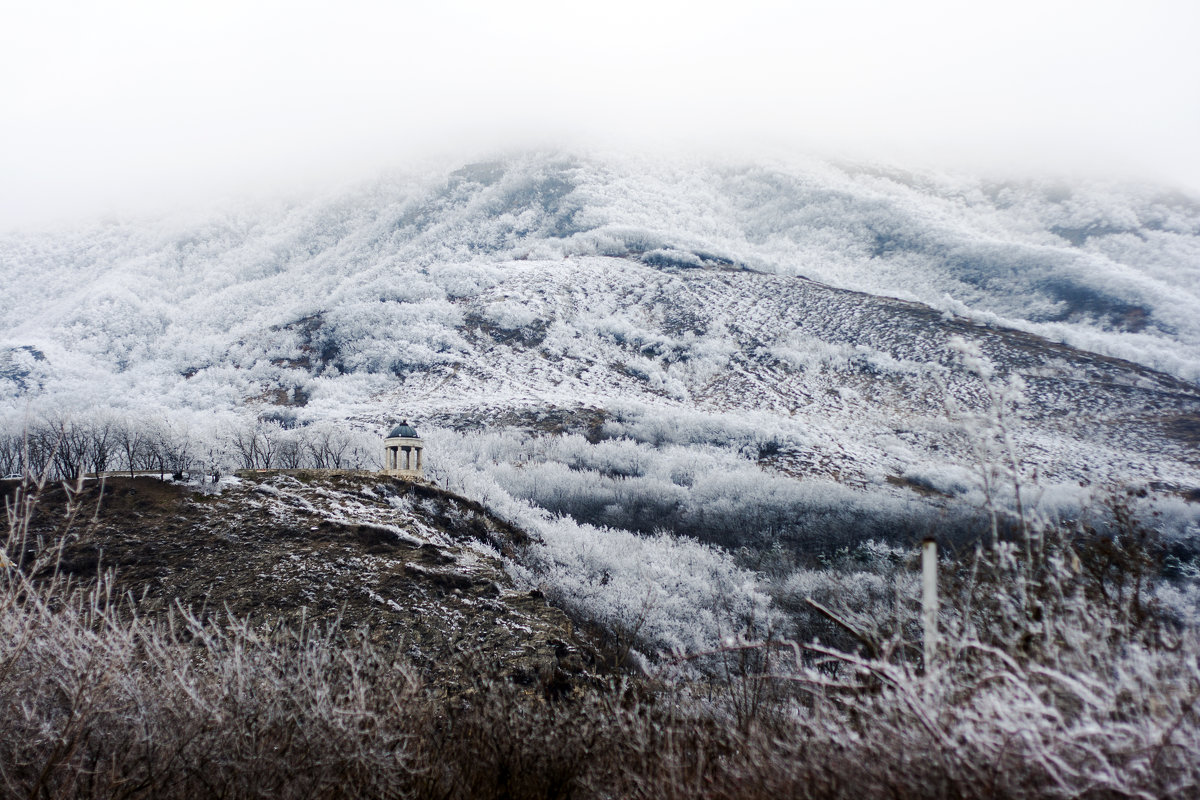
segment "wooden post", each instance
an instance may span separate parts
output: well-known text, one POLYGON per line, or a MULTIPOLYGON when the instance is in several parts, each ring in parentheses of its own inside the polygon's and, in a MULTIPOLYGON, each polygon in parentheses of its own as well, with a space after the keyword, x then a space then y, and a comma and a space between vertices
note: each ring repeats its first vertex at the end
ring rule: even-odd
POLYGON ((922 616, 924 640, 924 664, 927 673, 931 670, 935 656, 937 640, 937 614, 938 608, 937 585, 937 546, 934 538, 926 538, 922 544, 922 616))

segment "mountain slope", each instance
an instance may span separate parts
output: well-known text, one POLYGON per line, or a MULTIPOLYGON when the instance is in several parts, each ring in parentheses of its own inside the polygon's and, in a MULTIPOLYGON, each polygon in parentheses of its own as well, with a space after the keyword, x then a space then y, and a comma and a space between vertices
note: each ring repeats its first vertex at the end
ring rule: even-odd
POLYGON ((12 409, 41 396, 49 406, 232 409, 248 401, 289 404, 298 421, 353 418, 380 423, 393 411, 462 429, 528 406, 605 408, 617 401, 710 414, 763 414, 803 449, 773 460, 790 473, 831 476, 857 486, 945 461, 943 382, 958 400, 978 400, 980 389, 954 370, 946 344, 952 334, 980 340, 1002 373, 1020 374, 1027 386, 1022 448, 1032 465, 1056 481, 1149 479, 1168 485, 1195 485, 1195 395, 1200 333, 1190 309, 1200 302, 1200 209, 1189 199, 1140 188, 1010 184, 848 165, 711 165, 549 154, 478 164, 417 179, 384 181, 334 199, 300 205, 40 235, 8 235, 0 244, 8 282, 0 314, 9 348, 1 375, 12 409), (1170 369, 1185 382, 1003 329, 1010 325, 1170 369), (877 293, 839 292, 799 274, 877 293))
POLYGON ((200 460, 225 469, 248 465, 235 440, 252 429, 293 445, 334 428, 353 431, 356 464, 371 467, 386 425, 406 416, 426 437, 429 477, 535 535, 538 542, 512 570, 516 579, 609 630, 637 630, 646 651, 707 647, 766 607, 759 567, 765 552, 808 563, 872 539, 902 546, 933 532, 959 543, 979 533, 987 508, 1021 508, 1049 519, 1079 520, 1113 489, 1155 492, 1142 510, 1179 542, 1200 537, 1200 321, 1200 209, 1192 199, 1145 188, 1019 183, 831 164, 706 164, 537 153, 410 178, 394 177, 321 201, 0 238, 7 290, 1 299, 0 411, 11 434, 32 418, 108 418, 151 426, 200 460))
POLYGON ((771 274, 802 275, 835 286, 920 301, 938 308, 993 319, 1195 380, 1200 379, 1200 330, 1191 311, 1200 299, 1200 205, 1197 200, 1150 187, 1017 183, 826 163, 724 164, 542 154, 387 180, 323 200, 272 207, 227 209, 204 216, 112 224, 46 234, 11 234, 0 237, 0 254, 9 282, 0 310, 7 337, 33 336, 83 344, 83 351, 115 363, 145 357, 223 357, 233 341, 324 309, 349 307, 367 297, 429 303, 426 314, 442 309, 439 300, 462 296, 496 281, 496 273, 478 267, 518 259, 553 259, 590 255, 634 257, 656 265, 735 265, 771 274))

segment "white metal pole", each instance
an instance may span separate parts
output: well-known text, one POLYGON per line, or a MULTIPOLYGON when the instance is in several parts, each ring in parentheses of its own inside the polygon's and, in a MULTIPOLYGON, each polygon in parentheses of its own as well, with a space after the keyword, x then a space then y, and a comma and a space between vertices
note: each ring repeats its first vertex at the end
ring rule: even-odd
POLYGON ((922 544, 922 614, 924 641, 924 663, 927 672, 931 669, 934 661, 937 639, 937 614, 938 608, 937 585, 937 546, 934 538, 926 538, 922 544))

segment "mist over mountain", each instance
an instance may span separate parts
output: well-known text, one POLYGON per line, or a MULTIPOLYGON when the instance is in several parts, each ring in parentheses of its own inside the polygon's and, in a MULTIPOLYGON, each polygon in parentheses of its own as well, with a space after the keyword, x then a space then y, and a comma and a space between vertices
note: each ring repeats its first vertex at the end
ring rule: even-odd
MULTIPOLYGON (((830 163, 756 164, 642 161, 626 158, 535 154, 419 177, 395 176, 334 196, 299 204, 239 208, 197 216, 92 225, 51 234, 5 234, 0 243, 7 281, 1 309, 6 344, 61 350, 57 371, 158 364, 172 373, 231 360, 246 368, 250 359, 288 346, 287 336, 263 336, 263 332, 318 313, 357 318, 360 304, 381 303, 374 317, 398 319, 420 308, 432 323, 464 300, 498 287, 519 263, 607 256, 658 268, 708 267, 805 278, 844 288, 920 302, 936 309, 1030 331, 1086 350, 1127 359, 1193 382, 1200 380, 1200 325, 1192 311, 1200 297, 1200 200, 1148 187, 999 182, 957 175, 911 173, 889 168, 830 163), (249 335, 259 340, 261 353, 236 342, 249 335)), ((377 332, 379 353, 348 367, 372 374, 401 364, 454 360, 455 342, 391 330, 377 332)))

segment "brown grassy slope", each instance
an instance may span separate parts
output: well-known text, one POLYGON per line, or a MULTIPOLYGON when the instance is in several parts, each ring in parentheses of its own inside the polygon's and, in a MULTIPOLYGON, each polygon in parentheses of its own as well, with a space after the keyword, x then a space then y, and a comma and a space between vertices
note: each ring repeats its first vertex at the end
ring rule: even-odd
MULTIPOLYGON (((81 582, 93 580, 100 569, 112 569, 118 591, 135 597, 140 614, 157 614, 176 603, 205 617, 246 617, 263 630, 301 624, 323 626, 339 619, 342 629, 366 628, 372 641, 390 646, 396 644, 429 679, 450 679, 462 655, 523 683, 581 673, 594 658, 592 648, 577 635, 570 620, 534 592, 514 586, 495 551, 516 551, 526 534, 487 514, 479 505, 431 486, 363 474, 303 474, 254 476, 215 495, 148 477, 108 479, 103 486, 89 481, 75 500, 81 506, 66 538, 58 569, 81 582)), ((43 493, 30 531, 50 542, 62 536, 67 498, 62 486, 43 493)))

